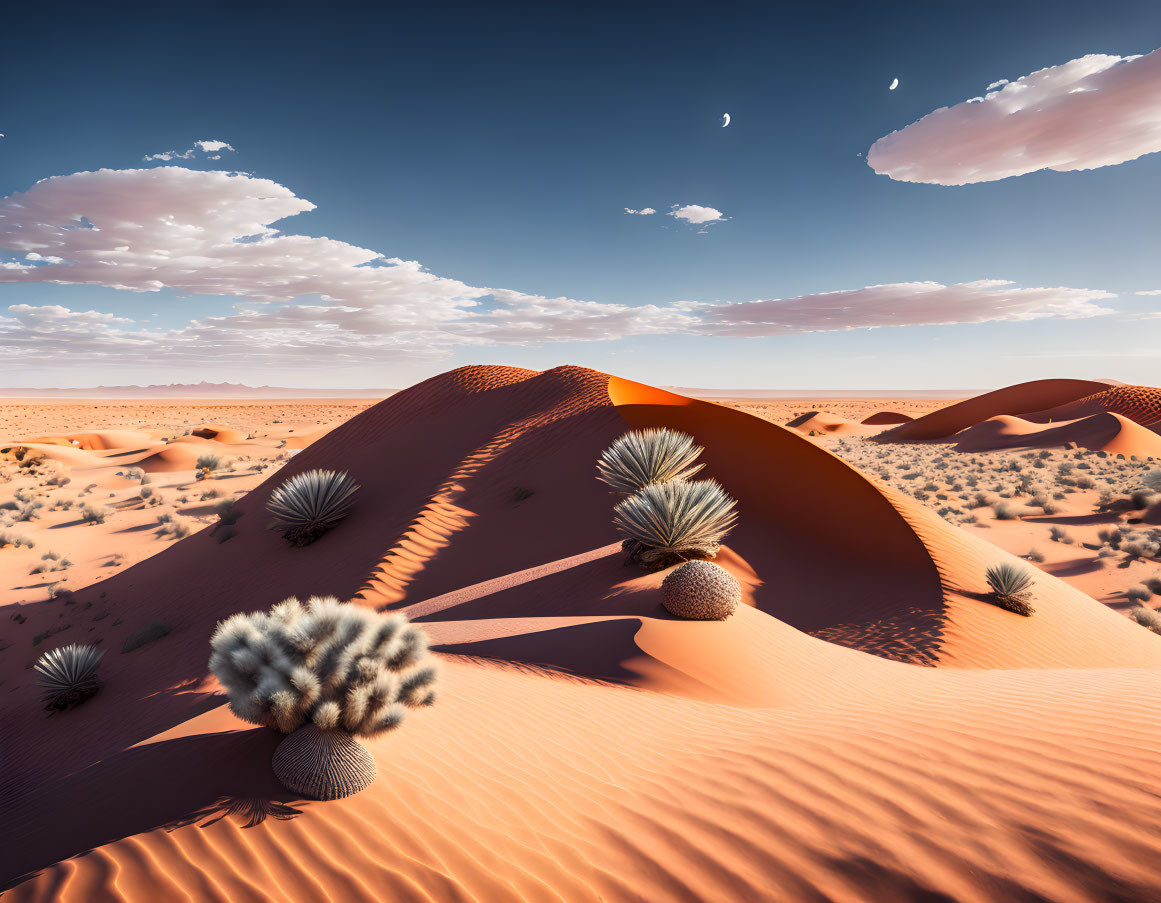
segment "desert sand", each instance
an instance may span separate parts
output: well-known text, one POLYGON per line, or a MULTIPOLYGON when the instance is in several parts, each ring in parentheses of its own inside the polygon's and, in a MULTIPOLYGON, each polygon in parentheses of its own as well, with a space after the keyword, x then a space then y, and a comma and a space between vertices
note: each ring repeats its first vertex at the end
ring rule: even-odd
POLYGON ((1161 749, 1161 637, 1127 617, 1128 589, 1158 571, 1149 546, 1152 501, 1138 493, 1157 435, 1147 392, 1102 395, 1109 385, 1062 379, 957 403, 928 399, 701 401, 582 368, 462 367, 380 401, 300 407, 283 401, 198 411, 185 402, 145 407, 9 405, 0 416, 6 452, 6 521, 39 499, 41 508, 3 528, 37 543, 0 548, 4 596, 0 694, 6 701, 0 791, 0 886, 11 900, 521 900, 1024 901, 1161 900, 1161 803, 1151 769, 1161 749), (279 787, 268 762, 280 735, 236 720, 207 668, 209 638, 220 618, 318 592, 406 613, 429 632, 443 663, 441 702, 368 744, 380 773, 371 788, 342 801, 308 802, 279 787), (739 501, 740 520, 717 559, 743 585, 743 607, 725 622, 679 621, 659 605, 660 574, 625 565, 594 464, 601 450, 630 427, 667 426, 695 435, 712 475, 739 501), (294 549, 269 529, 264 503, 286 476, 319 467, 346 470, 363 486, 353 514, 312 546, 294 549), (101 643, 103 689, 79 708, 50 716, 41 710, 30 667, 42 650, 74 641, 101 643), (984 569, 1005 562, 1037 568, 1032 618, 987 603, 984 569), (155 619, 171 629, 154 641, 122 653, 125 638, 155 619), (46 548, 75 561, 62 571, 30 575, 46 548), (89 497, 114 511, 96 526, 75 521, 89 497), (197 480, 196 459, 210 449, 223 463, 197 480), (184 539, 155 535, 176 517, 190 527, 184 539), (221 499, 235 499, 233 524, 220 519, 221 499))

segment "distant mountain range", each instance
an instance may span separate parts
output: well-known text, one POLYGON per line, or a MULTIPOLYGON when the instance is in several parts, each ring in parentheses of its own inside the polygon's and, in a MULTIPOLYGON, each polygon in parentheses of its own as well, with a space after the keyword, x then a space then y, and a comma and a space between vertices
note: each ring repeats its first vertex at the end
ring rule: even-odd
POLYGON ((138 398, 147 399, 156 398, 259 399, 282 398, 385 398, 398 390, 390 389, 315 389, 263 386, 255 387, 234 383, 213 383, 204 381, 196 384, 180 384, 137 386, 99 386, 88 388, 0 388, 0 398, 138 398))

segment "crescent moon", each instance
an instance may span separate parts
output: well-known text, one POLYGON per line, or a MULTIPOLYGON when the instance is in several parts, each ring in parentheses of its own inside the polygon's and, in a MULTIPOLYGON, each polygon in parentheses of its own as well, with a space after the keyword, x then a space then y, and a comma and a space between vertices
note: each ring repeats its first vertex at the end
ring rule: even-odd
POLYGON ((722 128, 729 126, 731 121, 731 117, 729 113, 725 113, 723 116, 722 128))
POLYGON ((899 80, 896 76, 893 80, 889 87, 889 90, 894 90, 899 86, 899 80))

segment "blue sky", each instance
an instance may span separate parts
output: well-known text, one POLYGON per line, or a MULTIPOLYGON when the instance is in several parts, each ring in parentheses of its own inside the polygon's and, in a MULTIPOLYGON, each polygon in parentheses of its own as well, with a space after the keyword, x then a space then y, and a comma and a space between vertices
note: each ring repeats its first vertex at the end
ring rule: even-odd
MULTIPOLYGON (((1154 2, 924 4, 708 4, 472 6, 252 4, 63 6, 49 19, 30 6, 7 13, 6 31, 36 37, 9 46, 0 63, 0 196, 17 196, 48 177, 101 169, 152 168, 144 156, 214 138, 237 149, 214 162, 205 153, 169 163, 196 170, 235 169, 278 184, 317 207, 277 223, 284 233, 334 239, 393 258, 420 261, 431 273, 472 286, 629 307, 783 299, 891 283, 1009 281, 1020 287, 1071 287, 1115 294, 1094 303, 1119 312, 1102 316, 757 335, 693 334, 652 325, 642 334, 575 342, 568 332, 460 344, 409 332, 360 355, 280 357, 272 351, 251 362, 201 336, 171 361, 116 341, 70 354, 67 328, 41 348, 21 334, 0 349, 8 386, 221 380, 304 386, 397 386, 468 361, 536 367, 578 362, 658 384, 778 388, 978 388, 1056 374, 1154 382, 1161 320, 1133 316, 1161 309, 1161 297, 1134 294, 1161 288, 1161 153, 1085 171, 1041 171, 963 186, 905 182, 872 171, 865 158, 873 142, 937 110, 984 94, 989 85, 1093 54, 1146 55, 1161 45, 1161 6, 1154 2), (701 230, 665 214, 682 203, 713 207, 724 219, 701 230), (626 216, 624 208, 656 207, 653 216, 626 216)), ((252 301, 177 287, 139 293, 96 284, 59 285, 22 278, 0 286, 0 318, 11 304, 100 312, 134 320, 118 329, 181 329, 192 319, 226 317, 252 301)))

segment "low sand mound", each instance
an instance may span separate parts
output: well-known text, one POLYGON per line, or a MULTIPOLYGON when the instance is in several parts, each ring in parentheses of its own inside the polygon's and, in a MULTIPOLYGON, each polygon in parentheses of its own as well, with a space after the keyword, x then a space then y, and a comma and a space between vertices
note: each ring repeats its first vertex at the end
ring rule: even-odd
POLYGON ((882 441, 916 441, 946 438, 976 424, 1001 415, 1023 415, 1062 405, 1108 389, 1107 383, 1070 379, 1045 379, 1018 384, 971 398, 937 410, 881 434, 878 438, 882 441))
POLYGON ((1159 899, 1160 806, 1149 771, 1124 765, 1161 744, 1161 715, 1153 705, 1161 639, 1050 576, 1037 576, 1034 618, 1022 618, 982 601, 984 567, 1013 558, 869 480, 800 434, 736 410, 575 367, 536 372, 471 366, 432 379, 372 407, 316 442, 237 504, 236 535, 224 544, 210 528, 73 597, 28 606, 29 625, 69 623, 52 645, 83 638, 107 647, 101 694, 61 717, 45 718, 34 703, 28 639, 0 659, 0 679, 10 700, 0 814, 0 887, 13 886, 12 899, 237 899, 898 900, 1159 899), (404 611, 427 628, 446 659, 441 703, 370 743, 381 777, 368 791, 338 803, 305 803, 275 785, 268 766, 276 735, 235 722, 205 677, 209 635, 222 617, 319 592, 404 611), (658 602, 661 576, 623 565, 594 463, 600 451, 630 426, 684 429, 704 445, 706 469, 738 499, 741 519, 718 560, 743 583, 744 607, 728 622, 685 622, 669 616, 658 602), (262 505, 282 478, 317 466, 347 470, 363 486, 351 516, 313 545, 294 549, 268 528, 262 505), (156 617, 175 628, 167 637, 128 654, 118 652, 127 634, 156 617))
POLYGON ((1161 457, 1161 436, 1145 427, 1118 414, 1105 412, 1062 423, 1036 423, 1013 416, 996 417, 962 431, 954 437, 956 450, 972 452, 1017 448, 1076 447, 1140 458, 1161 457))
POLYGON ((147 433, 138 431, 122 430, 102 430, 96 431, 61 434, 48 437, 33 439, 32 442, 68 445, 85 450, 105 451, 138 449, 154 444, 158 441, 147 433))
POLYGON ((248 438, 246 432, 218 424, 207 424, 202 427, 191 431, 192 436, 216 441, 226 445, 244 444, 248 438))
POLYGON ((840 435, 867 435, 874 432, 851 420, 827 412, 813 411, 802 415, 788 422, 786 426, 808 435, 812 433, 840 435))
POLYGON ((889 411, 882 411, 871 414, 860 422, 864 425, 890 425, 911 422, 914 418, 906 414, 889 411))
POLYGON ((1142 386, 1116 386, 1081 399, 1030 415, 1028 419, 1038 422, 1058 422, 1062 420, 1073 420, 1101 413, 1113 413, 1157 432, 1161 432, 1161 389, 1142 386))

